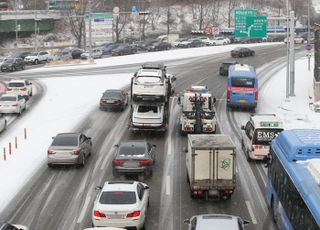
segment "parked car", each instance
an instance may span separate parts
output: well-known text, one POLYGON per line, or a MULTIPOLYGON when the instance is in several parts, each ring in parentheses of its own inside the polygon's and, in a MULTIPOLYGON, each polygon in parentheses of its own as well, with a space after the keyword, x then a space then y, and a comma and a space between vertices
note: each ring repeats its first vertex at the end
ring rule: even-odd
POLYGON ((102 49, 103 55, 110 55, 113 49, 115 49, 119 46, 123 44, 121 43, 112 43, 105 45, 102 49))
POLYGON ((92 142, 91 137, 88 137, 81 133, 60 133, 55 136, 52 143, 48 149, 47 154, 47 163, 49 167, 60 164, 61 165, 78 165, 82 167, 85 165, 86 158, 91 155, 92 147, 92 142))
POLYGON ((223 62, 220 67, 219 70, 219 74, 225 76, 229 75, 228 74, 229 68, 231 65, 240 64, 236 61, 225 61, 227 62, 223 62))
POLYGON ((10 71, 15 71, 20 69, 23 70, 25 69, 25 62, 20 58, 8 58, 2 63, 1 68, 1 72, 10 71))
POLYGON ((20 95, 14 94, 2 94, 0 97, 0 113, 3 114, 9 114, 16 113, 20 115, 22 114, 22 110, 23 112, 26 108, 26 102, 25 98, 20 95))
POLYGON ((211 44, 212 45, 225 45, 229 43, 229 41, 223 37, 216 37, 212 39, 211 44))
POLYGON ((106 181, 102 187, 97 187, 100 191, 95 200, 92 213, 92 225, 96 227, 116 227, 131 228, 142 229, 144 225, 147 214, 147 210, 149 203, 149 186, 144 183, 136 181, 106 181))
POLYGON ((2 222, 1 224, 0 222, 0 229, 3 230, 28 230, 28 227, 24 226, 25 225, 11 224, 2 222))
POLYGON ((76 47, 68 47, 61 50, 61 55, 60 53, 61 59, 69 59, 64 57, 70 57, 71 55, 72 59, 79 59, 81 58, 81 54, 85 52, 83 49, 76 47))
POLYGON ((8 57, 0 57, 0 67, 1 67, 3 63, 7 58, 8 57))
POLYGON ((192 39, 190 39, 184 38, 186 39, 182 39, 177 45, 177 47, 181 48, 185 48, 190 47, 190 45, 192 41, 192 39))
POLYGON ((47 62, 50 58, 50 54, 46 51, 39 51, 41 52, 37 52, 29 54, 29 55, 24 58, 24 62, 27 64, 34 64, 36 65, 42 62, 47 62))
POLYGON ((204 45, 210 45, 207 43, 210 43, 211 39, 209 37, 203 36, 205 37, 201 37, 197 38, 200 39, 204 45))
POLYGON ((155 163, 155 148, 156 146, 149 143, 143 140, 130 140, 132 141, 121 142, 120 145, 114 145, 117 147, 115 156, 113 160, 113 173, 114 177, 118 177, 121 174, 138 174, 146 176, 152 176, 153 172, 153 166, 155 163))
POLYGON ((246 225, 250 224, 247 220, 243 220, 241 217, 237 216, 230 215, 224 214, 202 214, 204 215, 200 215, 192 216, 190 219, 184 220, 184 223, 188 225, 188 230, 209 230, 214 229, 233 230, 244 230, 246 225))
POLYGON ((178 40, 174 41, 172 45, 175 47, 181 47, 180 44, 182 44, 187 41, 188 41, 188 38, 179 38, 181 39, 176 39, 178 40))
POLYGON ((168 50, 172 48, 171 44, 167 42, 162 42, 158 41, 160 42, 155 42, 148 46, 147 49, 149 51, 155 51, 168 50))
POLYGON ((144 41, 136 42, 132 45, 138 49, 136 50, 147 50, 147 48, 153 44, 153 43, 158 42, 160 41, 156 39, 148 39, 144 41))
POLYGON ((128 95, 125 91, 121 90, 113 89, 109 89, 104 92, 100 100, 100 109, 103 110, 114 109, 123 111, 128 104, 129 98, 128 100, 128 95))
POLYGON ((7 120, 4 116, 4 115, 0 113, 0 132, 4 131, 7 127, 7 120))
POLYGON ((11 94, 17 94, 22 96, 26 98, 24 99, 28 100, 29 97, 33 95, 32 83, 28 80, 24 79, 11 79, 7 85, 7 88, 6 93, 11 94))
POLYGON ((31 54, 31 52, 29 51, 19 51, 12 53, 10 56, 10 58, 20 58, 24 60, 25 57, 31 54))
POLYGON ((234 57, 242 57, 253 56, 255 55, 255 51, 252 50, 248 48, 242 47, 239 47, 235 48, 235 49, 231 51, 231 56, 234 57))
MULTIPOLYGON (((93 50, 92 48, 92 58, 96 59, 98 58, 102 58, 103 56, 103 54, 102 49, 98 48, 94 48, 93 50)), ((81 59, 88 59, 89 57, 89 51, 87 51, 81 54, 81 59)))
POLYGON ((192 39, 188 40, 191 42, 187 45, 188 48, 195 47, 201 47, 205 45, 200 39, 192 39))
POLYGON ((126 44, 123 44, 119 46, 111 51, 112 56, 116 56, 132 54, 137 53, 137 49, 136 48, 126 44))

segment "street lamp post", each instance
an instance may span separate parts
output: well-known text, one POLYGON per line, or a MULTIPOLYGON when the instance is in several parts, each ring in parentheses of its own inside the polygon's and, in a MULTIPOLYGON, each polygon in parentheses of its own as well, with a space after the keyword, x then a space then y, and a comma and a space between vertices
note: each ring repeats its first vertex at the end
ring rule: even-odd
POLYGON ((289 97, 289 85, 290 83, 289 78, 290 80, 289 71, 289 0, 287 0, 286 9, 287 7, 287 25, 286 42, 287 40, 286 47, 286 57, 287 61, 286 66, 286 99, 290 98, 289 97))
POLYGON ((89 15, 89 59, 91 62, 92 58, 92 30, 91 32, 92 28, 92 17, 91 12, 92 14, 91 10, 92 12, 91 5, 91 0, 88 1, 89 15))
POLYGON ((18 46, 18 27, 17 12, 17 0, 15 0, 15 47, 17 50, 18 46))

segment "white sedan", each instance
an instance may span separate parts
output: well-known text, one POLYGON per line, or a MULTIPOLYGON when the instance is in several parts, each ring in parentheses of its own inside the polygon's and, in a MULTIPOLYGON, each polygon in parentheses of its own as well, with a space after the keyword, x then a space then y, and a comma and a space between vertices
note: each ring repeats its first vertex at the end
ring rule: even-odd
POLYGON ((20 115, 22 112, 22 111, 26 109, 26 101, 24 97, 20 95, 14 94, 2 94, 0 98, 0 112, 1 114, 8 113, 16 113, 20 115))
POLYGON ((149 202, 149 187, 145 184, 141 182, 135 181, 128 181, 118 182, 106 181, 103 187, 104 188, 98 187, 101 190, 96 199, 94 203, 92 214, 92 222, 93 226, 98 227, 115 227, 143 229, 146 217, 147 209, 149 202))
POLYGON ((215 37, 217 38, 213 38, 210 42, 209 45, 225 45, 229 43, 229 42, 226 38, 222 37, 215 37))

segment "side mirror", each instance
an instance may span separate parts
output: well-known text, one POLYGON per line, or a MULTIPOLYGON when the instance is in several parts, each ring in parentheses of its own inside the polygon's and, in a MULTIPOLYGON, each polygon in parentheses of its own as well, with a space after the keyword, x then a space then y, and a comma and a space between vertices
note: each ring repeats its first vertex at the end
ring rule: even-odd
POLYGON ((120 146, 117 144, 115 145, 113 146, 117 148, 120 146))
POLYGON ((186 219, 182 222, 185 224, 190 225, 191 221, 190 223, 190 219, 186 219))
POLYGON ((101 186, 97 186, 96 185, 95 190, 101 190, 103 188, 101 186))
POLYGON ((243 225, 245 226, 250 224, 250 221, 246 220, 243 220, 243 225))
POLYGON ((55 136, 51 138, 54 139, 55 139, 55 137, 55 136))
POLYGON ((150 188, 147 184, 146 186, 145 184, 144 189, 149 189, 150 188))
POLYGON ((176 81, 176 77, 174 76, 172 76, 171 80, 174 81, 176 81))
POLYGON ((157 147, 155 146, 157 145, 152 145, 153 148, 157 147))
POLYGON ((87 137, 88 141, 89 140, 93 139, 91 137, 87 137))
POLYGON ((213 100, 213 104, 217 103, 216 102, 216 98, 214 96, 213 100))
POLYGON ((245 126, 243 124, 241 127, 241 130, 245 130, 245 126))
POLYGON ((187 153, 188 151, 187 147, 183 147, 183 152, 187 153))
POLYGON ((178 105, 181 105, 181 97, 182 96, 178 95, 178 100, 177 101, 178 105))

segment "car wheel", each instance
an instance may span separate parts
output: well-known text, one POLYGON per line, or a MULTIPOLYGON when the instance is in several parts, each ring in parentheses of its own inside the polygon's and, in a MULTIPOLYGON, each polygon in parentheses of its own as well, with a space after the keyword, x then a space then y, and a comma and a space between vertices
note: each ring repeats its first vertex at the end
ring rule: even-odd
POLYGON ((86 158, 85 155, 82 155, 80 165, 78 166, 83 167, 84 167, 86 158))
POLYGON ((20 106, 18 113, 19 117, 22 113, 22 110, 20 106))
POLYGON ((36 59, 34 62, 37 66, 39 64, 39 60, 36 59))
POLYGON ((16 71, 16 69, 17 68, 13 67, 12 66, 11 71, 16 71))
POLYGON ((7 121, 5 121, 3 130, 6 130, 7 128, 7 121))
POLYGON ((53 165, 50 163, 47 164, 49 168, 53 168, 53 165))

